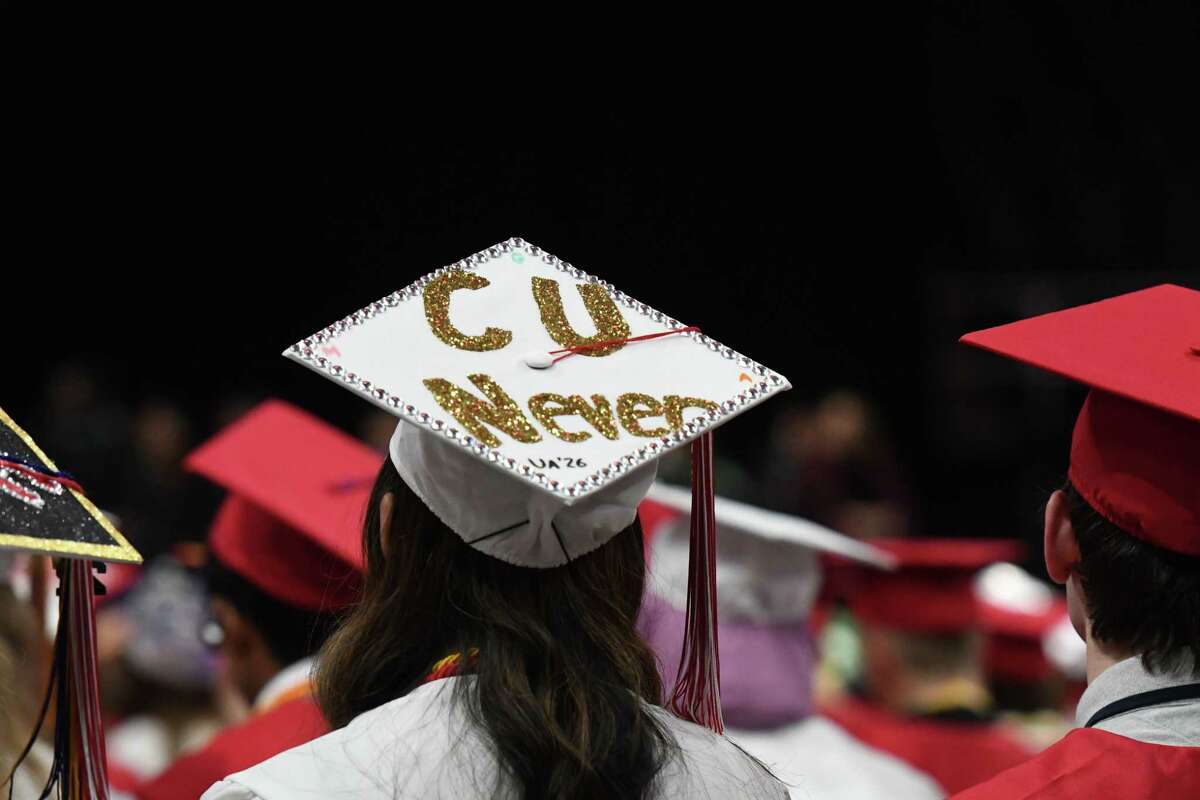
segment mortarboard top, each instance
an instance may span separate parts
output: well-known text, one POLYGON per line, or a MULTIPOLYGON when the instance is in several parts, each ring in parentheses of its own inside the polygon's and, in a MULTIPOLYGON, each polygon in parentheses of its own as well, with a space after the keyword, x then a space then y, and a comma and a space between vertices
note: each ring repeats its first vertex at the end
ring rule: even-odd
POLYGON ((780 375, 518 237, 439 269, 290 347, 285 354, 401 418, 390 454, 402 477, 444 522, 475 547, 512 564, 553 567, 587 552, 632 522, 637 503, 650 485, 656 458, 691 441, 790 385, 780 375))
POLYGON ((187 456, 184 468, 205 476, 229 492, 210 530, 209 545, 217 559, 272 596, 305 608, 338 607, 356 599, 357 581, 336 581, 362 569, 361 535, 366 503, 383 455, 302 410, 281 401, 271 399, 254 408, 187 456), (328 555, 338 559, 331 570, 328 555))
POLYGON ((960 341, 1050 371, 1084 384, 1195 421, 1200 421, 1200 308, 1200 291, 1169 284, 1162 285, 964 335, 960 341))
MULTIPOLYGON (((715 500, 717 528, 717 602, 722 625, 739 621, 766 625, 807 619, 820 587, 821 575, 817 553, 833 554, 850 561, 882 569, 892 569, 896 561, 889 553, 799 517, 765 509, 719 496, 715 500)), ((689 575, 688 553, 691 491, 658 482, 653 485, 639 512, 643 518, 656 519, 657 529, 650 531, 650 589, 675 608, 684 609, 689 575)))
POLYGON ((886 539, 871 542, 896 559, 897 567, 894 572, 873 574, 860 581, 851 598, 851 609, 860 620, 897 630, 921 633, 958 633, 974 629, 979 625, 980 611, 974 588, 974 578, 981 569, 993 563, 1015 560, 1022 550, 1018 542, 1005 540, 931 539, 886 539))
POLYGON ((0 408, 0 549, 18 550, 51 556, 112 562, 141 563, 141 556, 82 492, 68 473, 60 472, 54 463, 4 411, 0 408))
POLYGON ((1077 420, 1073 438, 1069 479, 1094 509, 1127 533, 1176 552, 1200 556, 1200 418, 1200 291, 1167 284, 965 335, 961 341, 1081 382, 1093 388, 1077 420))

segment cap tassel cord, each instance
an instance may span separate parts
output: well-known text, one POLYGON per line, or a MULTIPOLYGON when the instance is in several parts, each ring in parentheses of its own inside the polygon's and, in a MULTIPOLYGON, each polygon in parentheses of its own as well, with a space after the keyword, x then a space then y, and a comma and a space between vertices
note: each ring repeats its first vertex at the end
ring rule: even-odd
POLYGON ((668 705, 675 715, 723 734, 724 727, 720 698, 720 667, 717 628, 716 589, 716 529, 712 434, 706 432, 692 444, 692 501, 686 626, 676 683, 668 705))
POLYGON ((71 663, 75 671, 75 699, 79 714, 78 729, 82 745, 79 757, 78 767, 87 790, 86 796, 95 800, 108 800, 107 758, 100 699, 95 608, 95 583, 92 573, 92 564, 88 561, 72 561, 75 572, 76 635, 71 640, 77 649, 71 663))
POLYGON ((55 695, 54 755, 49 777, 38 800, 108 800, 107 760, 100 709, 94 602, 95 596, 91 560, 65 560, 59 567, 60 622, 56 639, 50 686, 36 730, 12 773, 31 749, 50 704, 50 691, 55 695))

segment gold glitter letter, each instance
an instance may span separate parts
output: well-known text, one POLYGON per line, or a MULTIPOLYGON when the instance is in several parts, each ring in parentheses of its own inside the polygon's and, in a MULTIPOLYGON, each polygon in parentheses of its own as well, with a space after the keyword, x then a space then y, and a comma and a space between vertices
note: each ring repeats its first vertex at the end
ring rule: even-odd
POLYGON ((665 410, 665 417, 668 425, 673 429, 678 429, 682 427, 683 423, 682 413, 685 408, 699 408, 707 410, 715 410, 719 408, 717 403, 700 398, 672 395, 668 395, 664 397, 665 410))
MULTIPOLYGON (((567 319, 562 305, 558 281, 534 276, 532 280, 533 293, 539 308, 543 325, 554 341, 566 348, 604 341, 629 338, 630 328, 617 307, 602 286, 595 284, 579 284, 577 287, 597 332, 595 336, 585 337, 578 334, 567 319)), ((606 356, 620 350, 625 344, 619 343, 609 346, 579 351, 579 355, 594 357, 606 356)))
POLYGON ((633 393, 626 393, 619 396, 617 402, 617 413, 622 424, 629 433, 641 437, 657 437, 668 433, 670 429, 666 427, 659 427, 647 429, 641 427, 640 420, 644 418, 664 415, 663 405, 655 398, 647 394, 633 393))
POLYGON ((433 394, 439 405, 448 412, 465 428, 480 441, 491 447, 498 447, 501 441, 481 423, 487 423, 501 430, 516 441, 528 444, 542 440, 540 434, 524 416, 518 404, 509 397, 487 374, 473 374, 468 377, 475 386, 483 392, 492 403, 485 401, 441 378, 426 379, 422 382, 433 394))
POLYGON ((529 398, 529 407, 536 419, 552 434, 563 441, 578 442, 590 438, 591 434, 585 431, 573 432, 564 429, 556 422, 555 417, 574 415, 581 416, 606 438, 614 440, 619 437, 609 401, 601 394, 592 395, 593 407, 581 395, 573 395, 568 398, 554 393, 542 393, 529 398))
POLYGON ((450 296, 453 291, 459 289, 476 290, 488 286, 490 282, 481 276, 460 270, 452 270, 432 280, 425 288, 423 294, 424 308, 427 321, 434 335, 447 344, 458 349, 472 351, 489 351, 503 348, 511 342, 512 331, 491 327, 487 327, 482 335, 472 336, 463 333, 454 326, 449 317, 450 296))

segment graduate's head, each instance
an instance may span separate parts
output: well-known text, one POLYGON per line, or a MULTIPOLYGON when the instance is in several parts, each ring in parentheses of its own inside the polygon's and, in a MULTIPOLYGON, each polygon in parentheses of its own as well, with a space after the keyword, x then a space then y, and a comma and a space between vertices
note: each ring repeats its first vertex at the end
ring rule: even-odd
POLYGON ((1071 622, 1081 637, 1113 658, 1140 656, 1148 670, 1172 670, 1182 666, 1200 666, 1200 422, 1138 402, 1094 389, 1088 396, 1075 425, 1067 484, 1051 496, 1044 514, 1044 552, 1049 577, 1066 585, 1071 622))
MULTIPOLYGON (((634 629, 645 573, 637 507, 654 480, 658 458, 685 446, 693 448, 698 502, 710 502, 712 482, 712 428, 790 387, 785 378, 529 243, 515 237, 429 274, 291 346, 284 354, 394 414, 399 420, 373 494, 363 534, 368 574, 363 601, 322 652, 318 684, 323 707, 334 724, 412 690, 440 659, 458 652, 473 660, 478 679, 454 683, 506 768, 530 797, 644 797, 664 754, 662 730, 644 703, 662 701, 654 659, 634 629)), ((680 714, 715 729, 721 728, 710 581, 696 580, 686 668, 676 692, 680 714)), ((710 575, 712 517, 697 522, 697 570, 710 575)), ((635 255, 624 266, 632 274, 645 270, 645 262, 635 255)))
POLYGON ((220 631, 219 646, 230 680, 247 702, 252 701, 265 684, 284 667, 316 654, 336 625, 338 614, 335 610, 322 611, 298 606, 272 596, 215 557, 209 560, 205 572, 213 621, 220 631))
POLYGON ((1051 578, 1067 586, 1069 614, 1073 625, 1081 637, 1115 657, 1140 656, 1148 670, 1170 670, 1189 665, 1200 672, 1200 558, 1168 550, 1124 531, 1090 505, 1070 482, 1050 497, 1045 514, 1045 560, 1051 578))
POLYGON ((666 739, 652 720, 641 713, 638 700, 660 703, 662 689, 652 654, 634 629, 645 578, 642 532, 636 516, 600 546, 555 568, 541 569, 511 565, 477 549, 448 527, 407 485, 390 461, 384 463, 374 485, 363 530, 366 576, 363 598, 320 655, 317 682, 320 705, 333 726, 343 726, 357 715, 414 690, 444 656, 470 653, 478 694, 466 704, 521 782, 539 781, 556 788, 544 796, 568 796, 597 780, 596 769, 614 786, 642 786, 655 774, 666 739))
MULTIPOLYGON (((850 606, 861 628, 866 689, 875 699, 899 710, 908 710, 918 697, 923 703, 929 688, 953 681, 981 687, 983 682, 981 607, 975 588, 976 574, 991 564, 1014 560, 1021 550, 1015 541, 999 540, 939 539, 880 539, 873 543, 896 560, 897 568, 889 573, 863 576, 851 593, 850 606)), ((970 705, 980 705, 978 698, 969 698, 970 705)))
POLYGON ((280 670, 320 649, 341 612, 357 601, 361 591, 359 532, 366 498, 381 455, 299 409, 279 401, 264 402, 237 420, 188 456, 185 465, 229 490, 210 527, 207 542, 210 558, 208 577, 215 621, 222 634, 221 647, 232 680, 249 701, 280 670))
POLYGON ((1164 285, 970 334, 964 341, 1065 376, 1092 387, 1074 427, 1067 487, 1052 495, 1045 511, 1044 544, 1046 565, 1051 578, 1067 585, 1071 619, 1077 631, 1110 657, 1141 656, 1148 669, 1170 669, 1194 660, 1200 647, 1200 388, 1200 292, 1180 286, 1164 285))

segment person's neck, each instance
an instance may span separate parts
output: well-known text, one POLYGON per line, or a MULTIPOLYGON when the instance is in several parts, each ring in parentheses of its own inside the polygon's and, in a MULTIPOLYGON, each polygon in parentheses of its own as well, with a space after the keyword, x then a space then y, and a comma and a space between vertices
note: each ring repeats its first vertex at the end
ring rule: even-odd
POLYGON ((1102 673, 1117 663, 1131 657, 1134 654, 1105 646, 1104 644, 1093 638, 1089 627, 1085 640, 1086 644, 1086 678, 1089 685, 1102 673))

